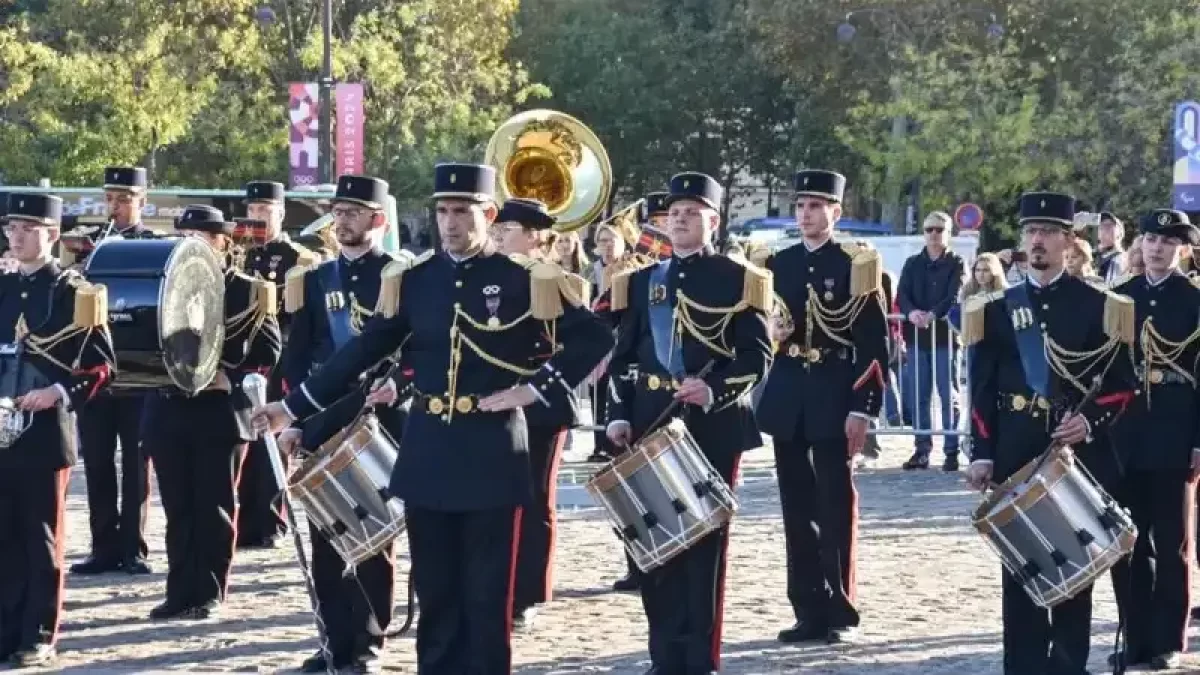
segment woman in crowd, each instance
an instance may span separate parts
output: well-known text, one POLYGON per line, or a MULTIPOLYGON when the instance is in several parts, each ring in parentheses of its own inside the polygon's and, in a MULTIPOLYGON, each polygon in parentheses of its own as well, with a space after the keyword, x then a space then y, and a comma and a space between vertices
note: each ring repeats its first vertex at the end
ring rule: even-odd
POLYGON ((1008 286, 1007 281, 1000 258, 994 253, 983 253, 978 256, 973 265, 971 278, 964 285, 962 291, 962 300, 978 293, 1002 290, 1008 286))
POLYGON ((1067 251, 1065 260, 1067 273, 1073 276, 1087 280, 1099 280, 1094 267, 1094 258, 1092 248, 1089 242, 1077 236, 1073 243, 1067 251))
POLYGON ((1141 250, 1142 236, 1138 235, 1133 241, 1126 252, 1126 273, 1133 275, 1140 275, 1145 272, 1145 268, 1141 250))
POLYGON ((557 262, 565 271, 588 278, 589 261, 585 253, 578 232, 568 232, 559 235, 553 246, 554 256, 557 262))

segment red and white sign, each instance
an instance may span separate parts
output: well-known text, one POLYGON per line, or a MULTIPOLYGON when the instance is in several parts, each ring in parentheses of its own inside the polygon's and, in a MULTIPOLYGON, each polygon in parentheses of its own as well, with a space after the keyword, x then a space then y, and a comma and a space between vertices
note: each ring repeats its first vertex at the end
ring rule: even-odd
POLYGON ((955 211, 953 217, 955 222, 962 231, 976 231, 980 229, 984 221, 984 213, 982 209, 979 205, 972 203, 963 203, 958 206, 955 211))
POLYGON ((365 121, 363 105, 364 89, 362 83, 342 83, 335 86, 336 140, 335 150, 337 175, 361 175, 365 172, 364 149, 365 134, 364 129, 365 121))

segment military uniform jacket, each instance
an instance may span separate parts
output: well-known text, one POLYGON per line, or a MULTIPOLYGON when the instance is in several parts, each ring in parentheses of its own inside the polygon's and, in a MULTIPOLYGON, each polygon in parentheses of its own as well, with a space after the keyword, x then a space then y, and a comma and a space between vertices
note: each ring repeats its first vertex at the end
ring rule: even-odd
POLYGON ((277 308, 274 286, 268 281, 254 279, 233 268, 226 270, 225 281, 225 340, 222 350, 221 364, 231 383, 231 399, 240 438, 247 441, 257 438, 250 421, 250 411, 253 406, 242 388, 243 377, 251 372, 266 375, 276 366, 282 351, 282 335, 276 314, 277 308))
POLYGON ((78 273, 62 270, 54 261, 29 275, 14 273, 0 275, 0 368, 0 395, 14 399, 34 389, 55 385, 64 389, 69 399, 50 409, 34 413, 32 424, 11 448, 0 450, 0 470, 34 468, 55 470, 73 465, 77 456, 75 425, 75 413, 113 381, 115 358, 107 325, 107 309, 95 286, 88 284, 78 273))
MULTIPOLYGON (((357 375, 402 348, 404 363, 411 364, 414 397, 391 481, 390 491, 407 503, 424 508, 455 512, 495 508, 526 503, 531 497, 526 418, 523 409, 489 414, 478 410, 478 400, 495 392, 528 383, 546 400, 552 389, 573 390, 612 347, 611 329, 585 309, 571 304, 556 289, 533 296, 533 288, 546 288, 528 268, 504 255, 486 252, 460 261, 428 253, 400 276, 393 276, 395 300, 384 314, 376 317, 354 338, 284 400, 291 414, 302 420, 329 406, 357 375), (553 356, 537 370, 528 367, 532 358, 546 352, 539 346, 547 318, 556 318, 556 346, 553 356), (536 312, 539 298, 558 312, 536 312)), ((542 269, 552 274, 555 266, 546 265, 542 269)))
POLYGON ((122 230, 114 229, 110 236, 128 239, 154 239, 160 237, 156 232, 140 223, 137 223, 122 230))
POLYGON ((1010 310, 1004 291, 970 297, 964 306, 963 336, 970 348, 968 359, 971 390, 972 460, 993 460, 993 480, 999 483, 1050 447, 1050 436, 1064 415, 1078 406, 1098 376, 1102 379, 1097 395, 1080 410, 1090 425, 1093 441, 1075 449, 1078 456, 1100 481, 1109 486, 1122 467, 1115 465, 1109 430, 1133 397, 1133 379, 1127 345, 1132 339, 1132 303, 1065 273, 1044 288, 1026 280, 1031 316, 1010 310), (1032 335, 1041 335, 1046 349, 1032 351, 1046 355, 1047 397, 1040 396, 1028 382, 1018 345, 1017 327, 1032 327, 1032 335), (1116 319, 1127 312, 1126 326, 1116 319))
POLYGON ((869 417, 878 416, 885 384, 884 373, 888 360, 886 315, 880 288, 879 254, 830 240, 812 251, 801 243, 778 252, 767 261, 767 268, 773 272, 776 301, 783 303, 795 326, 791 335, 780 344, 755 412, 760 430, 778 439, 832 440, 845 436, 845 421, 850 412, 869 417))
MULTIPOLYGON (((290 306, 285 301, 285 309, 290 312, 290 325, 280 364, 286 389, 292 390, 305 380, 335 353, 334 335, 327 309, 330 305, 348 307, 351 334, 358 334, 374 312, 378 301, 383 270, 394 258, 377 247, 352 260, 343 255, 313 267, 297 266, 288 272, 284 295, 298 293, 302 296, 290 306), (340 287, 339 298, 322 280, 322 274, 336 270, 340 287)), ((348 424, 362 408, 370 374, 365 371, 382 366, 382 358, 357 372, 342 385, 342 390, 335 398, 346 396, 346 401, 327 414, 296 426, 303 432, 302 446, 314 451, 348 424)), ((380 415, 380 421, 395 437, 400 435, 401 418, 384 410, 380 415)))
POLYGON ((245 257, 244 271, 252 277, 270 282, 277 286, 278 316, 282 319, 281 327, 287 330, 287 315, 283 314, 283 285, 287 274, 294 268, 312 266, 317 260, 316 254, 290 240, 286 234, 281 234, 279 238, 250 250, 245 257))
POLYGON ((1114 438, 1129 468, 1190 470, 1192 449, 1200 447, 1200 391, 1197 386, 1200 357, 1200 290, 1184 274, 1177 271, 1154 285, 1145 275, 1116 280, 1113 290, 1132 299, 1135 303, 1138 339, 1132 351, 1134 371, 1137 377, 1136 397, 1114 430, 1114 438))
MULTIPOLYGON (((528 426, 554 429, 573 428, 581 425, 580 410, 581 404, 575 390, 567 390, 561 387, 551 388, 545 397, 547 404, 527 407, 525 411, 528 426)), ((534 353, 529 357, 528 369, 536 369, 544 365, 561 345, 557 339, 557 320, 543 322, 541 334, 533 344, 534 353)), ((565 278, 569 281, 572 291, 578 295, 581 302, 586 306, 590 292, 590 286, 584 278, 570 273, 565 273, 565 278)), ((520 256, 511 256, 520 263, 532 264, 532 260, 522 260, 520 256)))
POLYGON ((609 367, 610 381, 609 420, 630 422, 635 439, 642 436, 671 403, 678 383, 701 372, 710 361, 715 365, 703 379, 712 391, 713 401, 707 412, 694 405, 679 406, 678 413, 715 466, 728 466, 733 455, 762 445, 747 395, 764 376, 772 359, 763 306, 770 299, 770 276, 745 262, 705 251, 685 257, 675 257, 614 278, 612 309, 620 315, 617 342, 609 367), (752 292, 747 298, 747 288, 762 287, 752 292))

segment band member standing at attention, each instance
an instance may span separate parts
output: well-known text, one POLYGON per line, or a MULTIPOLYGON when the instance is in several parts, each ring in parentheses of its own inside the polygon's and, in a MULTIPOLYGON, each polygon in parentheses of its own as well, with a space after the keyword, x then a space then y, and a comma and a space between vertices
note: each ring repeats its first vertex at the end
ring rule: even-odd
MULTIPOLYGON (((250 250, 246 255, 245 272, 255 278, 265 280, 276 287, 281 310, 283 297, 283 285, 287 274, 296 267, 310 267, 318 261, 316 254, 291 240, 282 230, 285 214, 285 187, 280 182, 254 181, 245 185, 248 218, 260 221, 265 225, 267 242, 250 250)), ((278 538, 288 530, 278 489, 262 439, 251 442, 243 463, 238 488, 238 547, 274 548, 278 538)), ((282 371, 274 368, 269 378, 268 393, 269 400, 278 400, 284 393, 282 371)), ((278 319, 285 336, 288 328, 288 315, 280 311, 278 319)))
MULTIPOLYGON (((556 389, 545 396, 549 405, 531 406, 525 410, 529 436, 528 440, 532 472, 533 500, 522 512, 514 597, 514 628, 523 629, 531 627, 538 606, 551 600, 553 585, 553 557, 556 534, 556 489, 559 464, 570 429, 579 425, 579 402, 575 392, 556 389)), ((495 222, 501 231, 500 252, 520 260, 522 256, 530 261, 550 262, 547 255, 553 245, 549 236, 556 220, 539 200, 509 199, 499 211, 495 222)), ((542 352, 530 358, 529 367, 538 368, 553 354, 556 347, 556 321, 548 321, 535 345, 542 352)), ((563 271, 572 291, 586 307, 588 301, 588 283, 582 277, 563 271)))
POLYGON ((1191 591, 1190 552, 1194 548, 1193 515, 1197 472, 1200 468, 1200 401, 1197 397, 1197 359, 1200 355, 1197 328, 1200 324, 1200 290, 1179 269, 1179 248, 1196 240, 1197 229, 1182 211, 1159 209, 1147 215, 1141 223, 1145 275, 1117 279, 1113 291, 1134 300, 1137 323, 1135 361, 1140 386, 1127 412, 1117 424, 1112 435, 1126 467, 1119 495, 1133 516, 1139 539, 1132 556, 1114 568, 1114 580, 1129 631, 1125 655, 1126 666, 1147 665, 1158 671, 1178 668, 1185 647, 1191 591))
POLYGON ((62 200, 55 196, 15 193, 9 195, 9 211, 3 229, 19 266, 17 273, 0 275, 0 395, 14 399, 17 408, 5 408, 3 414, 29 415, 27 429, 16 438, 5 435, 0 443, 0 659, 20 668, 52 668, 62 609, 65 540, 64 515, 70 468, 76 461, 75 416, 111 381, 115 359, 107 324, 106 290, 83 280, 77 273, 62 270, 50 252, 59 235, 62 200))
POLYGON ((786 321, 774 331, 779 350, 755 411, 760 431, 772 435, 785 532, 788 597, 797 622, 777 635, 782 643, 821 640, 835 643, 855 640, 860 618, 855 602, 855 565, 858 504, 850 461, 864 448, 870 421, 877 416, 882 402, 887 362, 887 326, 880 285, 880 260, 877 252, 850 242, 833 241, 833 225, 841 216, 845 177, 825 170, 801 170, 794 178, 796 217, 804 241, 768 257, 766 267, 774 273, 774 291, 784 305, 786 321))
MULTIPOLYGON (((618 336, 610 367, 615 374, 637 369, 636 379, 614 379, 616 394, 610 402, 609 436, 617 447, 626 447, 655 428, 651 426, 674 401, 683 405, 675 416, 682 418, 702 451, 729 486, 734 486, 741 452, 762 445, 750 409, 748 393, 764 377, 772 357, 765 316, 772 300, 770 275, 757 267, 713 252, 712 240, 719 227, 723 188, 712 178, 701 173, 680 173, 671 179, 666 205, 669 210, 668 230, 673 250, 672 258, 613 277, 612 308, 621 315, 618 336), (710 362, 715 365, 707 375, 696 377, 710 362)), ((727 526, 691 544, 685 551, 642 577, 640 587, 649 629, 649 650, 655 674, 706 674, 719 670, 728 530, 727 526)))
MULTIPOLYGON (((378 178, 346 175, 339 178, 331 210, 334 219, 333 232, 340 246, 340 255, 315 267, 295 267, 288 273, 285 285, 285 309, 290 315, 290 325, 281 365, 286 384, 293 393, 316 369, 323 369, 332 355, 358 335, 374 313, 381 291, 381 275, 394 258, 379 248, 379 241, 388 224, 383 209, 388 197, 388 184, 378 178)), ((344 576, 346 564, 323 533, 310 523, 313 579, 333 661, 330 665, 320 650, 301 665, 302 672, 324 672, 329 668, 376 673, 394 601, 394 551, 391 545, 358 565, 353 576, 344 576)), ((363 407, 365 393, 354 394, 359 374, 377 365, 383 356, 339 383, 340 388, 328 401, 341 400, 317 416, 282 433, 278 442, 282 452, 290 457, 298 446, 313 452, 349 424, 363 407)), ((381 424, 395 439, 401 439, 403 420, 392 410, 379 414, 381 424)))
MULTIPOLYGON (((245 373, 270 371, 278 360, 283 345, 276 314, 275 287, 265 280, 255 280, 229 265, 225 273, 225 336, 220 365, 213 383, 195 396, 179 390, 163 392, 149 403, 144 442, 149 456, 153 458, 166 520, 167 574, 165 600, 150 612, 150 619, 206 619, 215 615, 226 596, 236 537, 238 479, 247 444, 255 435, 249 421, 250 402, 240 386, 245 373)), ((176 222, 176 230, 204 239, 221 256, 227 254, 232 227, 220 210, 209 206, 188 206, 176 222)))
MULTIPOLYGON (((963 310, 962 335, 971 352, 969 359, 971 389, 973 456, 968 471, 969 484, 980 489, 1002 482, 1054 444, 1065 444, 1112 495, 1121 470, 1110 442, 1109 428, 1134 396, 1128 344, 1134 339, 1134 302, 1065 273, 1065 256, 1073 238, 1074 198, 1064 194, 1042 192, 1023 195, 1020 201, 1021 242, 1030 264, 1027 280, 1002 291, 968 297, 963 310), (1099 393, 1089 401, 1087 396, 1097 377, 1101 378, 1099 393)), ((1091 627, 1092 586, 1049 610, 1036 606, 1019 581, 1005 569, 1002 580, 1002 614, 1005 675, 1084 675, 1088 658, 1091 627)))
POLYGON ((283 401, 256 411, 258 424, 277 430, 295 419, 305 420, 331 404, 360 373, 403 347, 403 361, 412 364, 415 396, 389 490, 404 502, 414 585, 421 609, 417 638, 418 669, 425 675, 496 674, 511 672, 511 636, 516 548, 522 507, 532 496, 524 406, 547 404, 553 389, 573 390, 612 347, 611 329, 583 307, 577 307, 559 266, 527 261, 528 267, 496 252, 487 232, 498 212, 494 201, 495 169, 471 164, 440 164, 435 171, 436 215, 444 254, 428 252, 412 263, 397 262, 385 271, 378 316, 283 401), (539 369, 527 365, 546 351, 536 346, 549 320, 556 320, 558 349, 539 369))
MULTIPOLYGON (((72 573, 90 575, 122 570, 130 574, 149 574, 151 570, 146 561, 148 549, 144 536, 150 494, 150 471, 148 459, 141 447, 142 419, 145 394, 106 392, 80 413, 78 422, 80 442, 86 476, 92 551, 87 559, 70 567, 72 573), (118 440, 121 448, 121 474, 119 489, 115 462, 118 440)), ((105 171, 104 191, 111 224, 109 235, 130 239, 156 238, 155 233, 142 224, 142 212, 146 202, 147 171, 140 167, 107 167, 105 171)))

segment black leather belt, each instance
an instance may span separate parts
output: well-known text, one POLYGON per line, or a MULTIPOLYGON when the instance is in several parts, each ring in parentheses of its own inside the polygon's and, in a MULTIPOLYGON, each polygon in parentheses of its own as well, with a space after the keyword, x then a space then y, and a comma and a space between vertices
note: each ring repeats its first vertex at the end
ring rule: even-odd
POLYGON ((465 395, 452 398, 447 396, 435 396, 424 394, 419 394, 414 397, 417 409, 425 411, 433 415, 440 415, 448 413, 452 410, 457 414, 466 414, 479 412, 479 397, 475 395, 465 395))
POLYGON ((1189 380, 1179 373, 1171 369, 1155 368, 1151 368, 1148 372, 1143 368, 1139 368, 1137 373, 1139 380, 1143 379, 1153 385, 1178 384, 1192 384, 1189 380))
POLYGON ((1027 412, 1031 413, 1042 412, 1049 412, 1052 406, 1050 400, 1044 397, 1038 395, 1010 394, 1001 394, 999 400, 999 406, 1001 409, 1018 412, 1027 412))
POLYGON ((827 347, 821 348, 805 346, 795 342, 785 342, 780 346, 779 354, 792 358, 799 359, 811 364, 821 363, 831 360, 848 360, 850 351, 846 348, 833 348, 827 347))
POLYGON ((639 373, 637 379, 638 385, 648 390, 653 391, 664 390, 669 391, 678 390, 680 386, 681 382, 670 375, 662 374, 655 374, 639 373))

